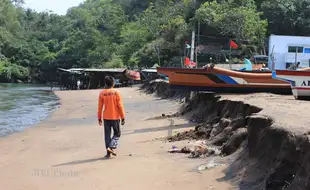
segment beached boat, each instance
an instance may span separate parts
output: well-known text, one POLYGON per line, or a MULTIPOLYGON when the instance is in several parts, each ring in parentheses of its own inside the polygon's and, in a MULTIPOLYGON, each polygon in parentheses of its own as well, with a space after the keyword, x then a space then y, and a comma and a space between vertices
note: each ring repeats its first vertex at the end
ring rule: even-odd
POLYGON ((125 76, 132 80, 137 80, 137 81, 141 80, 140 73, 141 72, 126 69, 124 72, 125 72, 125 76))
POLYGON ((305 70, 292 71, 286 70, 277 70, 273 72, 273 78, 280 80, 286 81, 290 83, 291 85, 292 92, 296 100, 297 99, 310 99, 310 71, 305 69, 305 70))
POLYGON ((290 84, 289 82, 275 79, 272 78, 272 72, 246 71, 235 71, 221 68, 211 67, 195 69, 183 68, 165 68, 159 67, 157 69, 158 73, 163 74, 169 77, 170 88, 183 91, 205 91, 225 93, 244 93, 267 92, 281 94, 292 94, 290 84))

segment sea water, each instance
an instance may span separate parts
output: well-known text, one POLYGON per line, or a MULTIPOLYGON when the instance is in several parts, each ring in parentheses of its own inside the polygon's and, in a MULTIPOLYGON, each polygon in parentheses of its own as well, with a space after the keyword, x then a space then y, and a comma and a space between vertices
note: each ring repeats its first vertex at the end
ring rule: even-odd
POLYGON ((57 96, 53 93, 49 87, 39 86, 40 85, 20 84, 6 84, 0 83, 0 138, 16 132, 20 132, 29 127, 31 127, 39 123, 48 116, 55 110, 58 105, 58 100, 57 96))

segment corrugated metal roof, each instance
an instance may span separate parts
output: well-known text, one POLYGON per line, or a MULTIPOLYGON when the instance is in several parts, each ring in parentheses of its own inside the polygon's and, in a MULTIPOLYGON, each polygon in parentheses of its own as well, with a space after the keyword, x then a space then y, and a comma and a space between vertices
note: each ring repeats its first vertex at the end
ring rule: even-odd
POLYGON ((105 69, 101 69, 85 68, 77 68, 65 69, 59 68, 57 69, 65 72, 77 73, 82 72, 115 72, 120 73, 125 71, 127 69, 123 68, 115 68, 105 69))
POLYGON ((80 72, 84 70, 77 70, 65 69, 59 68, 57 69, 65 72, 73 73, 80 74, 82 73, 80 72))
POLYGON ((127 69, 123 68, 113 68, 109 69, 85 69, 84 72, 123 72, 127 69))

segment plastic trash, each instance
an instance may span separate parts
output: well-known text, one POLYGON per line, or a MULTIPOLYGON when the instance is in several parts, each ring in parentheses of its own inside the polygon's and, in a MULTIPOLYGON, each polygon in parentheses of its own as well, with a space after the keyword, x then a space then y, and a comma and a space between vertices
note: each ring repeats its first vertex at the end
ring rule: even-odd
POLYGON ((198 167, 198 171, 202 171, 211 169, 217 167, 224 165, 222 164, 218 164, 214 162, 216 161, 213 160, 211 161, 207 164, 204 164, 198 167))

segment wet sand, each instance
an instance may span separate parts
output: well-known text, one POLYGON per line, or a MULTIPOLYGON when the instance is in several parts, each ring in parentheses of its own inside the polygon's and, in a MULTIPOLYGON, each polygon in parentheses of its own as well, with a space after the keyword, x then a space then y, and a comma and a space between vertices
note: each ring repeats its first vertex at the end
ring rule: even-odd
POLYGON ((208 159, 188 159, 184 154, 168 154, 167 150, 173 145, 183 145, 187 142, 166 143, 154 138, 164 137, 194 126, 185 120, 179 118, 145 121, 146 118, 174 112, 180 105, 170 100, 159 100, 153 97, 138 92, 136 88, 124 88, 119 90, 123 96, 127 117, 127 123, 122 129, 122 136, 117 158, 107 160, 103 159, 105 153, 102 129, 98 127, 96 118, 98 90, 86 91, 60 91, 55 93, 60 97, 61 105, 53 115, 37 126, 20 133, 0 139, 0 169, 1 189, 10 190, 73 190, 99 189, 104 190, 169 190, 173 189, 184 190, 192 189, 199 190, 204 190, 208 189, 221 190, 237 189, 227 182, 221 180, 224 175, 222 166, 202 173, 197 172, 197 167, 208 162, 208 159))

